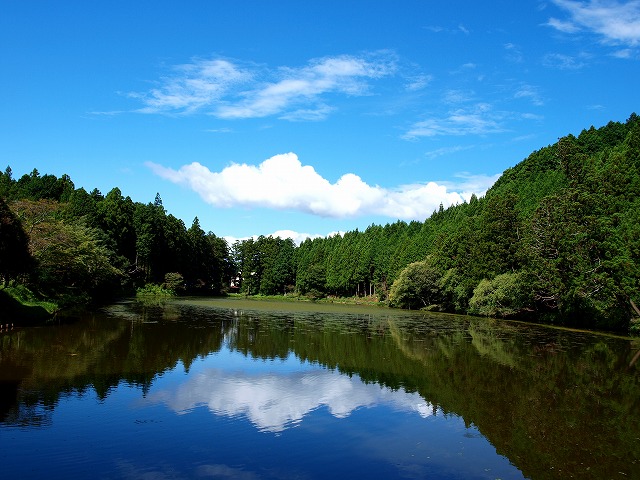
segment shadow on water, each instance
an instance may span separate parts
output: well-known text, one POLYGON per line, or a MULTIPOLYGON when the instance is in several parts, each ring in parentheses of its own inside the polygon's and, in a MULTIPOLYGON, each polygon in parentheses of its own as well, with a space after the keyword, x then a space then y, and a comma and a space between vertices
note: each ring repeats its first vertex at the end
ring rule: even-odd
POLYGON ((347 306, 323 306, 198 299, 152 304, 125 302, 91 314, 76 323, 45 328, 21 329, 0 334, 0 423, 25 425, 46 421, 47 411, 55 408, 61 395, 93 389, 101 400, 122 382, 140 387, 144 396, 157 378, 181 363, 187 372, 194 361, 226 348, 255 359, 285 359, 291 355, 382 386, 416 392, 437 411, 461 416, 466 424, 474 426, 528 478, 640 478, 640 378, 637 359, 639 340, 467 317, 403 312, 347 306))

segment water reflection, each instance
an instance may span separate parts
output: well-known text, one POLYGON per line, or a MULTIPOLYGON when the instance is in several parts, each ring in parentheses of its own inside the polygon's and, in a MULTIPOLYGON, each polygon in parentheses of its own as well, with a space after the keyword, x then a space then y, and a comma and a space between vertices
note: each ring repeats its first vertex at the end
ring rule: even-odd
MULTIPOLYGON (((104 462, 83 450, 85 443, 104 444, 99 437, 80 438, 71 445, 79 430, 110 431, 113 458, 133 472, 158 472, 147 464, 128 458, 129 449, 140 452, 141 428, 157 449, 143 450, 150 460, 166 454, 176 442, 182 446, 166 473, 179 461, 186 476, 193 476, 189 462, 214 475, 235 468, 269 478, 258 466, 277 461, 258 454, 280 449, 284 463, 291 448, 298 462, 306 454, 297 443, 327 452, 314 469, 341 458, 378 476, 398 474, 397 464, 435 477, 517 478, 523 474, 530 478, 640 478, 640 367, 636 357, 640 343, 636 340, 464 317, 325 307, 323 313, 299 306, 268 304, 268 312, 260 312, 256 304, 223 301, 183 300, 164 305, 120 304, 69 323, 47 328, 0 331, 0 452, 15 451, 21 442, 27 453, 36 445, 47 452, 80 451, 94 463, 104 462), (251 445, 251 460, 241 455, 245 445, 251 445), (318 426, 321 417, 335 430, 318 426), (193 453, 213 444, 202 457, 193 453), (494 473, 473 470, 483 464, 494 473), (522 474, 504 462, 504 455, 522 474)), ((3 466, 20 473, 18 461, 1 452, 3 466)))
MULTIPOLYGON (((433 414, 433 408, 418 393, 408 393, 402 389, 395 391, 377 384, 362 382, 358 376, 345 376, 338 372, 302 364, 292 355, 286 361, 287 365, 269 363, 269 371, 251 372, 210 367, 210 363, 218 363, 216 357, 209 358, 205 363, 207 367, 195 375, 190 375, 185 382, 173 387, 156 390, 145 399, 150 403, 163 403, 178 413, 187 413, 200 406, 206 406, 213 414, 231 417, 246 416, 260 431, 279 432, 296 425, 309 413, 324 406, 335 418, 345 418, 358 408, 384 405, 401 411, 416 412, 423 417, 433 414), (296 367, 301 367, 307 371, 289 371, 296 367)), ((237 369, 247 358, 236 353, 229 361, 237 369)))

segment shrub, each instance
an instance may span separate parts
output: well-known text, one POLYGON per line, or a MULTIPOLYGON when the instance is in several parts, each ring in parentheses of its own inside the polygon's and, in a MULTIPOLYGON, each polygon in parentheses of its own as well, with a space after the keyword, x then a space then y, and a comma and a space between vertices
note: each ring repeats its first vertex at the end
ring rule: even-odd
POLYGON ((136 290, 136 297, 166 297, 175 296, 175 292, 160 285, 150 283, 136 290))
POLYGON ((473 295, 469 302, 469 313, 478 315, 496 317, 511 317, 528 309, 532 302, 530 290, 527 288, 523 273, 519 272, 515 273, 507 273, 499 275, 491 280, 485 279, 480 282, 474 290, 473 295))
POLYGON ((165 288, 171 291, 175 292, 179 292, 185 290, 184 280, 183 276, 179 273, 175 272, 165 273, 164 281, 165 280, 164 284, 165 288))
POLYGON ((402 270, 392 285, 389 294, 389 301, 392 306, 411 309, 420 308, 434 308, 442 302, 443 296, 441 286, 441 276, 438 270, 430 265, 427 261, 421 261, 412 263, 402 270))

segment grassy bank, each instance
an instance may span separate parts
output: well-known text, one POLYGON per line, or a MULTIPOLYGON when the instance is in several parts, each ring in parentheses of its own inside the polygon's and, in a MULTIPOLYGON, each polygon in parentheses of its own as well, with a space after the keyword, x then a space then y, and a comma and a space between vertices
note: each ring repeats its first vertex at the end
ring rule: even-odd
POLYGON ((308 302, 334 304, 368 305, 371 306, 389 306, 384 302, 379 301, 377 296, 357 297, 337 297, 333 296, 318 298, 309 297, 295 294, 279 295, 249 295, 237 293, 230 293, 227 297, 234 298, 245 298, 269 301, 269 300, 278 301, 303 302, 308 302))
POLYGON ((16 286, 9 286, 0 288, 0 323, 7 324, 21 325, 42 322, 50 318, 57 312, 59 308, 57 304, 52 302, 40 299, 32 292, 24 286, 18 285, 16 286))

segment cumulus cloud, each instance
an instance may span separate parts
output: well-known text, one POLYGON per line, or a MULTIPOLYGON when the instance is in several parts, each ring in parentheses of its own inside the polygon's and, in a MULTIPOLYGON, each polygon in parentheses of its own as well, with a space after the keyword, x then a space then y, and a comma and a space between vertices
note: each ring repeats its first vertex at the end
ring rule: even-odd
POLYGON ((447 182, 443 182, 444 186, 457 189, 463 192, 463 196, 466 198, 470 198, 471 194, 474 193, 479 196, 478 192, 483 193, 495 183, 502 174, 489 175, 477 174, 472 174, 468 172, 460 172, 454 176, 459 180, 454 183, 447 182))
MULTIPOLYGON (((324 238, 331 237, 335 235, 343 235, 344 232, 331 232, 325 235, 319 234, 313 234, 301 232, 297 232, 292 230, 279 230, 264 236, 276 238, 280 238, 284 240, 290 239, 297 245, 299 245, 307 239, 324 238)), ((250 238, 256 241, 260 235, 251 235, 253 236, 241 237, 225 236, 224 238, 228 245, 232 245, 237 241, 244 241, 250 238)))
POLYGON ((640 42, 640 0, 621 2, 614 0, 592 0, 586 1, 564 0, 552 0, 554 4, 569 13, 569 19, 550 18, 548 25, 565 33, 574 33, 585 31, 599 35, 604 43, 636 47, 640 42))
POLYGON ((345 418, 358 408, 369 408, 384 404, 401 411, 413 411, 425 418, 433 414, 433 407, 416 393, 409 393, 401 389, 396 391, 374 384, 363 383, 357 376, 351 377, 327 370, 318 370, 307 372, 296 372, 286 375, 271 372, 251 374, 244 372, 232 373, 217 369, 208 369, 172 390, 158 390, 144 400, 153 404, 162 402, 178 413, 187 414, 196 407, 206 405, 213 414, 230 417, 245 416, 259 430, 267 432, 280 432, 300 423, 307 414, 321 407, 326 407, 335 418, 345 418))
POLYGON ((326 97, 332 94, 359 96, 370 94, 371 88, 370 81, 392 74, 396 71, 396 60, 394 54, 384 51, 357 56, 345 55, 310 60, 307 65, 298 68, 282 67, 275 70, 248 64, 240 65, 225 59, 202 60, 197 58, 190 63, 174 67, 171 74, 160 79, 156 88, 144 93, 133 93, 129 95, 145 104, 137 111, 144 113, 170 113, 179 114, 206 113, 223 119, 256 118, 276 115, 286 120, 316 120, 325 118, 333 109, 326 101, 326 97))
POLYGON ((454 191, 441 184, 433 182, 405 185, 392 189, 369 185, 354 173, 344 173, 334 184, 324 178, 310 165, 303 165, 294 153, 275 155, 258 165, 232 164, 217 172, 213 172, 205 166, 196 162, 183 166, 177 170, 150 162, 146 164, 157 176, 187 187, 196 192, 205 202, 218 207, 229 208, 233 207, 266 208, 281 210, 293 210, 324 217, 343 218, 367 215, 381 215, 395 219, 414 220, 425 220, 441 203, 446 207, 469 199, 472 194, 482 195, 485 191, 454 191))

